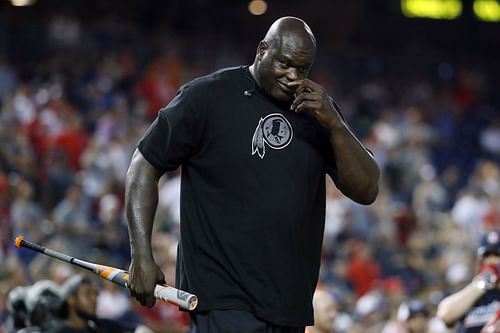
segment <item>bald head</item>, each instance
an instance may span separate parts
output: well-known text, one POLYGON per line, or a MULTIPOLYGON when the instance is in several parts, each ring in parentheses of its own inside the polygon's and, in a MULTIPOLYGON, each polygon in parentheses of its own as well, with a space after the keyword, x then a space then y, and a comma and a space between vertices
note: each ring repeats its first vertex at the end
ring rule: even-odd
POLYGON ((309 26, 302 20, 298 18, 289 16, 278 19, 271 25, 264 38, 264 39, 270 46, 274 43, 280 43, 284 41, 293 42, 307 48, 316 50, 316 40, 309 26))
POLYGON ((295 92, 286 85, 294 81, 302 80, 306 78, 314 61, 316 52, 316 40, 309 26, 302 20, 298 18, 289 16, 278 19, 271 25, 264 38, 258 45, 256 57, 254 62, 250 69, 259 86, 271 97, 280 101, 291 101, 295 92))

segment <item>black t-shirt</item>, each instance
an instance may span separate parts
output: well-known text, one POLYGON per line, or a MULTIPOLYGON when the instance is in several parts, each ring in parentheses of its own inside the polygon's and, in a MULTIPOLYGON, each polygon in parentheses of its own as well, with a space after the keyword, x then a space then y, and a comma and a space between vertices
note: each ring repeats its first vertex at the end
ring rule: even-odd
POLYGON ((468 312, 461 322, 459 332, 468 333, 479 333, 486 323, 493 317, 494 317, 500 305, 500 290, 495 289, 493 290, 489 290, 482 296, 476 302, 473 306, 468 312))
POLYGON ((217 309, 251 310, 256 316, 278 325, 291 326, 309 325, 313 323, 312 297, 318 278, 324 223, 325 199, 325 174, 334 172, 333 154, 329 141, 328 132, 313 118, 305 114, 297 114, 289 110, 290 104, 276 104, 260 91, 247 68, 242 66, 223 70, 195 80, 182 87, 169 105, 160 111, 158 116, 139 143, 138 149, 154 167, 163 171, 173 170, 182 165, 181 196, 181 240, 179 246, 177 265, 177 287, 195 293, 199 298, 198 311, 217 309))

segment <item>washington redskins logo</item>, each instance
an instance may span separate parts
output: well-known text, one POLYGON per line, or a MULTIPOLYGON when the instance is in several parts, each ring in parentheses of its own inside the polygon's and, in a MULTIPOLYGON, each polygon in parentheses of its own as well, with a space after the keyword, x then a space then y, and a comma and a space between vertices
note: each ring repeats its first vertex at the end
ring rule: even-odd
POLYGON ((283 149, 291 142, 293 135, 292 127, 286 118, 282 115, 278 113, 268 114, 266 117, 260 119, 253 136, 252 141, 252 155, 258 154, 261 159, 265 156, 265 147, 266 145, 273 149, 283 149))

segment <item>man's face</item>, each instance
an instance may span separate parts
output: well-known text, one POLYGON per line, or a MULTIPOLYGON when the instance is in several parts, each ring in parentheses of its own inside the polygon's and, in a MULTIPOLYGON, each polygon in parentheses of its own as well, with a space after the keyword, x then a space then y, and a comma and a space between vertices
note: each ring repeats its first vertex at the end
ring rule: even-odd
POLYGON ((483 261, 484 264, 491 264, 496 265, 500 264, 500 253, 493 252, 489 252, 491 253, 488 253, 484 256, 483 261))
POLYGON ((331 299, 326 297, 323 297, 317 301, 314 305, 315 326, 319 331, 329 332, 333 330, 334 323, 337 313, 336 306, 331 299))
POLYGON ((295 88, 291 88, 287 86, 288 83, 304 79, 306 78, 313 63, 315 55, 315 49, 310 44, 300 40, 296 37, 292 36, 283 36, 282 40, 273 42, 271 46, 266 42, 261 42, 257 50, 259 59, 256 72, 257 79, 262 88, 273 98, 279 101, 290 101, 294 99, 295 88))
POLYGON ((73 305, 76 311, 87 316, 95 316, 97 297, 97 291, 95 287, 91 284, 85 283, 80 286, 73 297, 74 297, 74 303, 73 305))
POLYGON ((421 314, 418 314, 413 317, 409 319, 408 319, 407 323, 408 331, 412 333, 416 333, 427 332, 428 328, 428 319, 425 315, 421 314))
MULTIPOLYGON (((496 253, 488 253, 482 257, 482 265, 487 265, 493 267, 496 272, 500 272, 500 254, 495 252, 496 253)), ((500 288, 500 280, 498 281, 497 282, 497 288, 500 288)))

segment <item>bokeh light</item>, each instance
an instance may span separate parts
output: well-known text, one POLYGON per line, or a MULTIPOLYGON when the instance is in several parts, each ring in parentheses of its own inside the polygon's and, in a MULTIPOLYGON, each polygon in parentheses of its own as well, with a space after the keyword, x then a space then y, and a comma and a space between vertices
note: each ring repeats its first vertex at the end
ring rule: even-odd
POLYGON ((266 1, 262 0, 253 0, 249 3, 248 8, 249 12, 253 15, 263 15, 267 10, 267 6, 268 8, 266 1))
POLYGON ((492 22, 500 22, 500 5, 499 1, 493 0, 475 0, 473 5, 473 9, 475 16, 479 19, 483 21, 492 22))
POLYGON ((20 7, 33 5, 35 2, 35 0, 11 0, 11 3, 13 6, 20 7))
POLYGON ((404 16, 414 18, 416 17, 434 19, 455 19, 461 15, 463 6, 460 0, 401 0, 401 9, 404 16))

